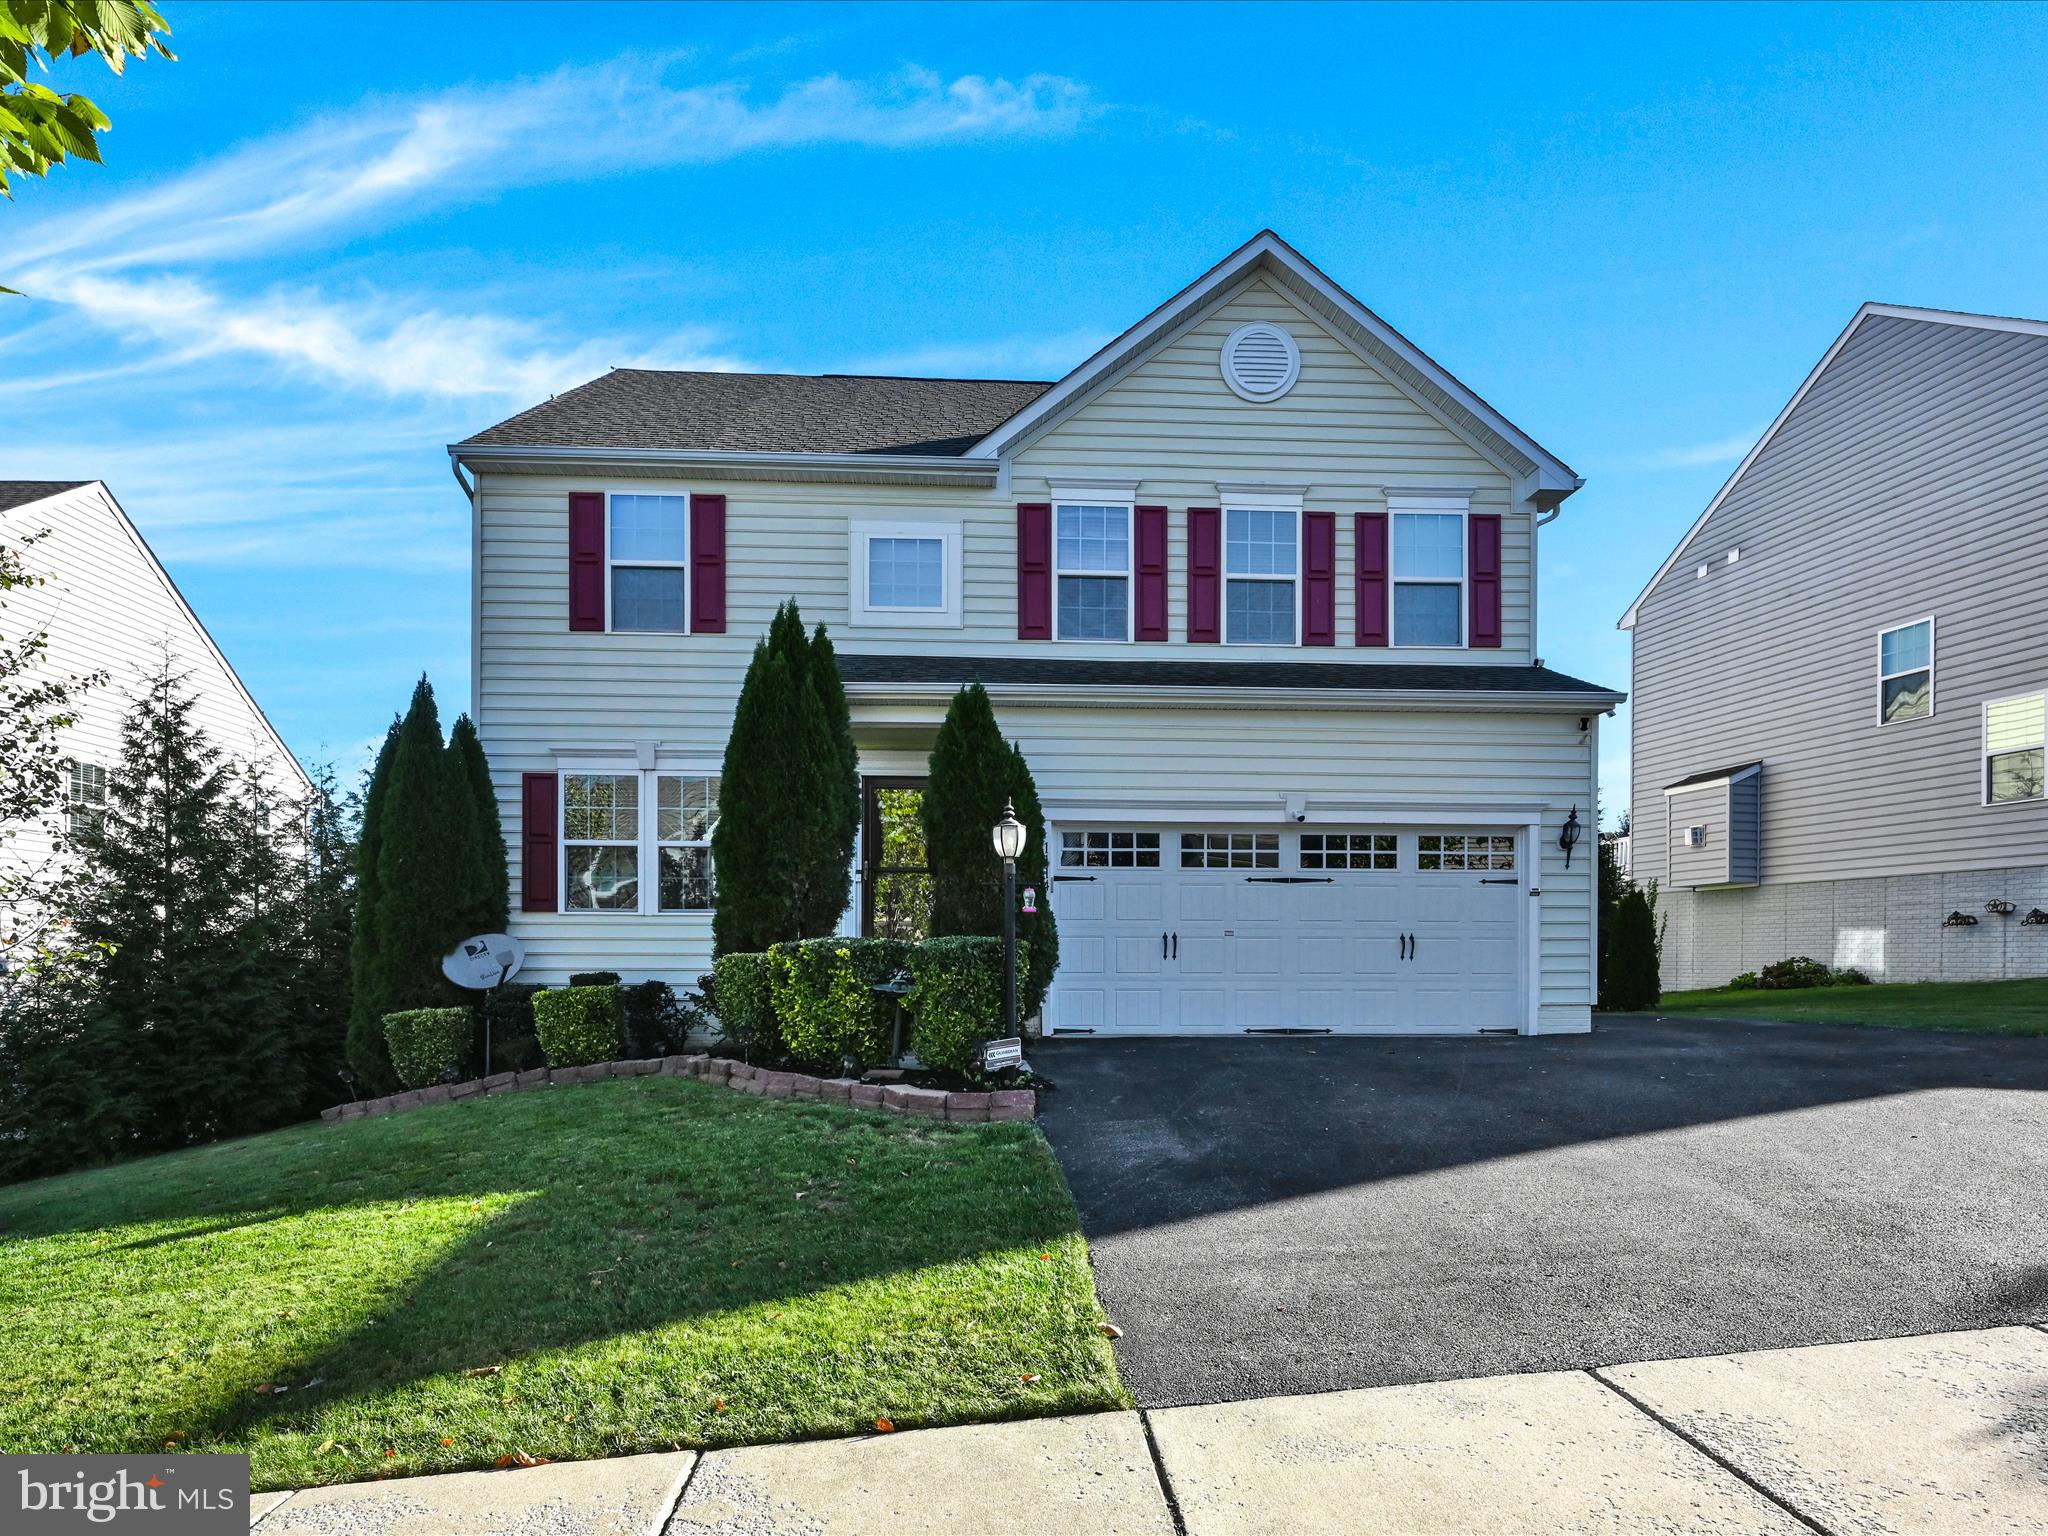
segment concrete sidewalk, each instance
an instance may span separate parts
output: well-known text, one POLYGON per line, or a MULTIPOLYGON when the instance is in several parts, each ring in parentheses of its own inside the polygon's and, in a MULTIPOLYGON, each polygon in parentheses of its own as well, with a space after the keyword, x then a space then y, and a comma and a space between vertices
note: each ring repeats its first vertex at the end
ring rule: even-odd
POLYGON ((2015 1327, 1684 1360, 730 1450, 650 1456, 259 1495, 251 1506, 256 1536, 713 1536, 915 1536, 919 1533, 1242 1536, 1254 1533, 1821 1532, 1831 1535, 2048 1531, 2048 1332, 2015 1327))

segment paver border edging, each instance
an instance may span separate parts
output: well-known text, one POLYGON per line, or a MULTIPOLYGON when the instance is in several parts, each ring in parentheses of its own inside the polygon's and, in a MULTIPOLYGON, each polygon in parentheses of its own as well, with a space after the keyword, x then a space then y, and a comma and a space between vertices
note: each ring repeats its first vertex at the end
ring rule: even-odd
POLYGON ((1036 1092, 1031 1089, 960 1092, 776 1070, 699 1053, 512 1072, 336 1105, 322 1111, 321 1120, 335 1122, 403 1111, 475 1097, 624 1077, 656 1075, 684 1077, 763 1097, 811 1100, 952 1123, 1035 1120, 1036 1092))

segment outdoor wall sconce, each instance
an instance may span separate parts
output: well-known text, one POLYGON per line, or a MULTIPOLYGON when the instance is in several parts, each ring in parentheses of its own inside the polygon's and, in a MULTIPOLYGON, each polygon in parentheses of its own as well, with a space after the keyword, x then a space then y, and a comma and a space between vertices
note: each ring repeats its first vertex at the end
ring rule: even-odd
POLYGON ((1582 836, 1582 828, 1575 804, 1562 827, 1559 835, 1558 844, 1564 854, 1566 869, 1570 868, 1572 855, 1582 836))
POLYGON ((1943 927, 1976 926, 1979 920, 1976 916, 1956 910, 1951 912, 1942 922, 1943 927))
POLYGON ((2021 920, 2021 926, 2048 926, 2048 912, 2037 907, 2030 910, 2021 920))
POLYGON ((2010 900, 2000 899, 1995 899, 1986 903, 1985 910, 1989 913, 2002 916, 2010 915, 2016 911, 2016 904, 2010 900))

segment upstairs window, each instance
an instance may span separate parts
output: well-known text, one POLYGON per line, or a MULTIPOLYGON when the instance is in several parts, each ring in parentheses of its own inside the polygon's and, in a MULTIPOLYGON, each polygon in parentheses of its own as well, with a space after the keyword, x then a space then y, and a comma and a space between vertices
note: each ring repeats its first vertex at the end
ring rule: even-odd
POLYGON ((852 621, 857 624, 900 626, 958 626, 961 621, 960 590, 960 532, 958 524, 892 523, 855 520, 852 524, 852 621))
POLYGON ((1395 512, 1392 517, 1392 644, 1397 647, 1460 647, 1465 643, 1466 519, 1461 512, 1395 512))
POLYGON ((71 759, 65 765, 65 828, 72 835, 97 833, 104 824, 108 799, 108 776, 105 766, 71 759))
POLYGON ((1062 640, 1128 641, 1131 637, 1131 509, 1127 506, 1060 504, 1055 509, 1056 637, 1062 640))
POLYGON ((2042 800, 2044 796, 2044 748, 2048 748, 2048 695, 2038 693, 1986 703, 1984 719, 1985 801, 1989 804, 2042 800))
POLYGON ((563 860, 566 910, 638 912, 640 905, 639 774, 569 774, 563 775, 563 860))
POLYGON ((681 495, 612 494, 609 499, 608 539, 610 626, 613 631, 682 633, 686 627, 686 551, 689 497, 681 495))
POLYGON ((1295 644, 1298 637, 1298 513, 1284 510, 1226 509, 1225 514, 1225 642, 1236 644, 1295 644))
POLYGON ((1879 639, 1880 679, 1880 723, 1893 723, 1930 716, 1933 711, 1933 622, 1932 618, 1881 632, 1879 639))

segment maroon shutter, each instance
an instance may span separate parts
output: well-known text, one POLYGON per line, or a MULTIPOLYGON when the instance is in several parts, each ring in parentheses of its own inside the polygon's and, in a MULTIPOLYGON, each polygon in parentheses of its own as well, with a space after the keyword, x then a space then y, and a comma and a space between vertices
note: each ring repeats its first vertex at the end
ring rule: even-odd
POLYGON ((605 627, 604 561, 604 519, 605 499, 603 493, 569 493, 568 501, 569 567, 569 629, 573 631, 602 631, 605 627))
POLYGON ((532 912, 555 912, 558 908, 558 780, 556 774, 531 772, 523 774, 522 801, 522 828, 521 909, 532 912))
POLYGON ((693 494, 690 498, 689 555, 691 610, 689 624, 692 633, 724 634, 726 627, 726 499, 724 495, 693 494))
POLYGON ((1356 600, 1355 641, 1360 647, 1385 647, 1390 643, 1389 624, 1388 515, 1384 513, 1362 513, 1357 515, 1355 532, 1356 600))
POLYGON ((1135 638, 1139 641, 1163 642, 1168 640, 1168 509, 1163 506, 1139 506, 1135 508, 1136 530, 1136 613, 1135 638))
POLYGON ((1188 547, 1187 637, 1190 642, 1219 642, 1221 638, 1221 512, 1218 507, 1187 509, 1188 547))
POLYGON ((1334 513, 1309 511, 1303 513, 1303 546, 1302 641, 1303 645, 1330 646, 1335 644, 1335 582, 1336 578, 1335 517, 1334 513))
POLYGON ((1468 548, 1470 584, 1469 646, 1476 648, 1499 648, 1502 644, 1502 610, 1501 565, 1502 519, 1498 514, 1473 514, 1468 517, 1468 548))
POLYGON ((1052 638, 1052 508, 1045 502, 1017 506, 1018 637, 1025 640, 1044 640, 1052 638))

